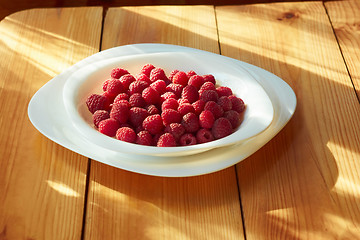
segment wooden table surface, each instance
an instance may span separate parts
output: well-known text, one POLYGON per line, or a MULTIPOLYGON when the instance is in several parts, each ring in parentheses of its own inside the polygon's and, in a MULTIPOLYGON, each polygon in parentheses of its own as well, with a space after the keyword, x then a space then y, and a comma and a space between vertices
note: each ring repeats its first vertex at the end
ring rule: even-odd
POLYGON ((0 159, 0 240, 27 239, 257 239, 360 239, 360 3, 356 0, 348 1, 281 3, 228 6, 155 6, 110 8, 94 7, 25 10, 13 14, 0 21, 0 159), (298 103, 294 116, 281 132, 256 153, 236 165, 214 173, 194 177, 174 178, 148 176, 115 168, 81 156, 49 140, 33 127, 27 116, 27 106, 34 93, 49 80, 73 64, 97 52, 116 46, 135 43, 165 43, 182 45, 217 53, 259 66, 279 76, 291 86, 296 94, 298 103))

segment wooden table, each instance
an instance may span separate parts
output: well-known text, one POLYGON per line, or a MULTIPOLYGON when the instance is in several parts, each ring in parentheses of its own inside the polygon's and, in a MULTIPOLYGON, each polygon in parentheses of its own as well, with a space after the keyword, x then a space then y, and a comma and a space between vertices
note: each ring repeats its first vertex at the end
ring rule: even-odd
POLYGON ((0 239, 248 239, 360 239, 360 3, 355 0, 345 1, 260 4, 236 6, 157 6, 108 8, 94 7, 51 9, 35 9, 18 12, 6 17, 0 24, 0 127, 0 239), (263 68, 279 76, 293 88, 297 96, 298 104, 294 116, 281 132, 260 150, 235 166, 208 175, 180 178, 171 178, 148 176, 115 168, 84 157, 62 147, 46 138, 33 127, 27 116, 27 106, 34 93, 49 80, 73 64, 99 51, 119 45, 145 43, 167 43, 187 46, 225 55, 263 68))

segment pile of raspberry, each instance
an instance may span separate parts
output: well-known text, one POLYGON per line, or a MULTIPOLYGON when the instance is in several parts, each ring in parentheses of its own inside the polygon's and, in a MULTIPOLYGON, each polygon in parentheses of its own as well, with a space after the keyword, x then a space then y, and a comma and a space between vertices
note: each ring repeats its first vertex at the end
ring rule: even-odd
POLYGON ((91 94, 86 101, 86 105, 92 114, 94 126, 102 133, 110 137, 114 137, 119 140, 142 145, 164 147, 185 146, 204 143, 225 137, 231 134, 242 122, 245 110, 245 105, 242 99, 234 95, 231 89, 225 86, 218 86, 213 75, 198 75, 193 71, 186 72, 178 70, 174 70, 167 75, 163 69, 150 64, 145 64, 137 75, 133 75, 123 68, 115 68, 111 70, 110 77, 102 83, 102 94, 91 94))

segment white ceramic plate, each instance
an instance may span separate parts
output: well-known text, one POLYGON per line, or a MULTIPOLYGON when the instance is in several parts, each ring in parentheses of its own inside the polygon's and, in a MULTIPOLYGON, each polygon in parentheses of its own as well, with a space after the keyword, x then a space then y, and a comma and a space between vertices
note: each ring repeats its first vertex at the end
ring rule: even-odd
POLYGON ((207 54, 188 52, 163 52, 157 53, 142 54, 111 58, 85 65, 76 71, 67 78, 63 90, 63 98, 66 110, 72 122, 82 135, 93 143, 109 150, 118 151, 129 154, 134 154, 158 156, 184 156, 209 150, 217 147, 221 147, 239 142, 258 134, 267 128, 270 124, 273 118, 274 110, 270 99, 259 83, 247 72, 227 58, 219 55, 213 58, 209 58, 207 54), (115 67, 121 67, 126 69, 135 76, 146 63, 150 63, 157 67, 161 67, 168 75, 172 70, 177 69, 185 72, 192 70, 201 75, 210 74, 214 75, 218 85, 230 87, 235 95, 243 99, 247 106, 243 122, 239 128, 232 134, 226 137, 213 141, 207 143, 181 147, 170 147, 162 148, 138 145, 129 143, 112 138, 98 132, 93 126, 91 113, 89 112, 85 103, 87 97, 93 93, 102 93, 102 82, 109 78, 111 70, 115 67))
POLYGON ((172 45, 160 44, 133 44, 114 48, 97 53, 77 63, 47 83, 34 95, 29 104, 28 109, 29 118, 35 127, 44 135, 55 142, 73 151, 90 158, 109 165, 131 171, 150 175, 176 177, 200 175, 227 168, 239 162, 252 154, 274 137, 288 122, 294 113, 296 105, 296 97, 292 89, 281 79, 269 72, 255 66, 233 59, 225 57, 212 53, 190 48, 172 45), (263 131, 257 135, 230 146, 216 148, 202 153, 186 156, 170 157, 146 156, 115 151, 97 144, 91 139, 84 136, 69 115, 63 97, 63 91, 66 80, 84 66, 112 58, 135 56, 140 54, 165 53, 169 52, 180 53, 202 54, 209 59, 219 58, 230 63, 246 72, 262 86, 271 101, 273 108, 273 116, 271 124, 263 131))

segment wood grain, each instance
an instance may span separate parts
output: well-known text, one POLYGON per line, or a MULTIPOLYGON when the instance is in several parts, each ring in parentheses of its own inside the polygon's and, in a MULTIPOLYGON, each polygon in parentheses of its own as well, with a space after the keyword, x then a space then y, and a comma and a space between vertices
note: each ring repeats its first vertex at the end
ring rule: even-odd
MULTIPOLYGON (((284 3, 217 7, 216 11, 221 49, 222 54, 254 64, 276 74, 289 83, 297 95, 298 103, 294 117, 278 135, 255 154, 237 166, 246 233, 246 239, 360 239, 360 197, 359 193, 360 179, 360 141, 359 137, 360 127, 360 106, 354 90, 325 9, 321 2, 303 2, 301 3, 284 3)), ((352 38, 358 34, 354 28, 353 34, 347 34, 348 42, 358 42, 352 38)), ((342 8, 343 4, 337 4, 336 11, 345 14, 347 7, 342 8)), ((358 17, 360 13, 355 7, 350 14, 358 17)), ((355 52, 359 52, 358 45, 354 44, 355 52)))
MULTIPOLYGON (((86 218, 86 239, 227 239, 244 239, 235 170, 233 167, 208 175, 184 178, 168 178, 147 176, 118 169, 92 161, 89 188, 89 194, 86 218)), ((138 7, 110 8, 105 19, 102 47, 104 49, 119 45, 146 42, 168 43, 194 47, 214 52, 219 52, 218 46, 214 10, 211 6, 182 6, 178 7, 164 6, 158 7, 138 7)))
POLYGON ((43 136, 32 126, 27 116, 27 105, 33 94, 43 85, 53 77, 74 63, 98 51, 100 40, 102 12, 101 8, 81 8, 77 9, 42 9, 19 12, 9 16, 0 22, 0 121, 1 128, 0 139, 0 239, 79 239, 81 235, 85 186, 88 160, 54 143, 43 136))
POLYGON ((326 2, 325 5, 334 29, 337 38, 346 63, 355 88, 358 97, 360 100, 360 32, 360 20, 359 22, 360 5, 359 1, 352 0, 350 1, 342 1, 326 2))

